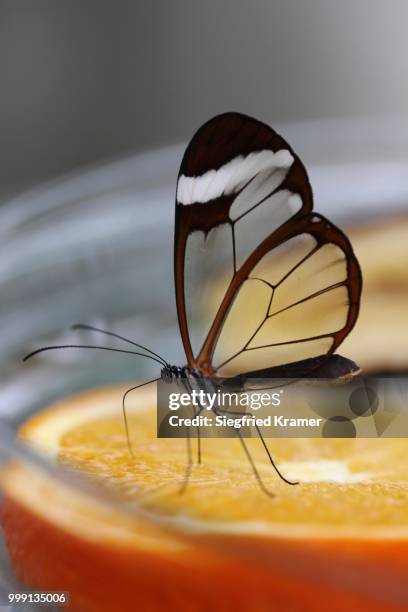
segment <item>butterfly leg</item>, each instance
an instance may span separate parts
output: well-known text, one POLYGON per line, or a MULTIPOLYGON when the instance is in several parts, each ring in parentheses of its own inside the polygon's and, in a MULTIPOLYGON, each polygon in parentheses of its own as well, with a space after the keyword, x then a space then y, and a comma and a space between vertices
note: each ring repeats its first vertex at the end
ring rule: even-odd
POLYGON ((191 443, 190 428, 186 426, 186 433, 187 455, 187 462, 185 471, 182 483, 179 492, 180 495, 184 493, 188 486, 191 477, 192 471, 192 452, 191 443))
POLYGON ((126 399, 127 395, 136 390, 142 387, 150 384, 159 380, 159 377, 133 387, 127 390, 124 394, 122 398, 122 409, 124 422, 127 441, 128 449, 131 456, 135 457, 132 447, 130 439, 130 435, 127 417, 126 408, 126 399))
POLYGON ((258 425, 255 425, 258 435, 261 441, 267 455, 272 466, 280 478, 286 483, 290 485, 297 485, 300 483, 297 481, 291 481, 286 478, 280 471, 274 461, 269 449, 267 445, 260 429, 258 425))
MULTIPOLYGON (((192 452, 191 438, 190 431, 190 426, 185 428, 186 435, 187 461, 186 467, 183 479, 181 486, 179 490, 179 494, 183 494, 186 490, 190 481, 193 467, 192 452)), ((187 377, 180 382, 181 385, 184 385, 185 389, 191 394, 192 388, 190 380, 187 377)), ((200 439, 198 436, 198 449, 199 459, 201 462, 201 452, 200 439)), ((195 416, 195 412, 193 408, 193 416, 195 416)), ((197 431, 197 435, 199 435, 199 431, 197 431)))
MULTIPOLYGON (((256 423, 255 426, 257 433, 272 466, 280 478, 286 483, 290 485, 296 485, 300 483, 296 481, 291 481, 286 478, 280 471, 276 464, 266 443, 259 426, 256 423)), ((242 413, 230 411, 225 411, 218 409, 220 413, 228 414, 232 414, 238 416, 242 416, 242 413)))
MULTIPOLYGON (((202 460, 201 443, 201 430, 198 424, 196 428, 197 436, 197 465, 201 465, 202 460)), ((192 394, 193 386, 197 387, 198 385, 194 377, 187 375, 186 380, 186 385, 189 393, 192 394)), ((204 408, 199 401, 199 406, 197 411, 194 411, 194 416, 198 416, 204 408)))
POLYGON ((236 429, 236 434, 240 441, 244 451, 252 469, 254 475, 261 489, 264 493, 270 497, 274 497, 276 495, 268 489, 264 483, 256 466, 252 456, 246 443, 239 429, 236 429))
MULTIPOLYGON (((257 468, 254 460, 250 452, 247 444, 239 429, 233 428, 234 433, 238 438, 250 465, 253 473, 261 489, 264 493, 270 497, 274 497, 276 495, 268 489, 264 483, 262 478, 257 468)), ((234 414, 242 416, 242 413, 233 412, 225 410, 222 410, 218 408, 213 408, 215 415, 234 414)))

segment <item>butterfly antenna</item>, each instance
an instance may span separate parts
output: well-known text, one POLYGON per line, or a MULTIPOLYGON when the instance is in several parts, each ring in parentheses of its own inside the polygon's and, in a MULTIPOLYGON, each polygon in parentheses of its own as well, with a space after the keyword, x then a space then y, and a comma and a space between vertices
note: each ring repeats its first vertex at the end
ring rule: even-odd
POLYGON ((93 331, 122 340, 139 348, 144 350, 160 359, 163 363, 163 365, 168 366, 169 364, 165 359, 155 352, 145 346, 135 342, 125 337, 110 331, 104 330, 93 326, 81 324, 76 324, 71 326, 71 329, 76 330, 84 330, 93 331))
POLYGON ((159 380, 159 377, 133 387, 127 390, 124 394, 122 400, 122 408, 124 421, 128 447, 130 454, 134 458, 135 456, 131 444, 128 424, 126 409, 126 399, 127 395, 133 391, 142 387, 150 384, 159 380))
POLYGON ((70 348, 76 348, 93 349, 102 350, 121 353, 130 354, 144 357, 152 360, 158 363, 162 366, 163 364, 160 360, 150 355, 134 351, 118 349, 107 347, 102 346, 86 345, 76 345, 70 344, 68 345, 60 345, 43 347, 35 350, 30 353, 23 358, 23 362, 40 353, 52 350, 56 350, 70 348))
POLYGON ((275 463, 267 445, 260 429, 258 425, 256 423, 255 425, 256 429, 258 433, 260 439, 267 454, 271 464, 280 478, 286 483, 290 485, 297 485, 300 483, 297 481, 291 481, 286 478, 280 471, 275 463))

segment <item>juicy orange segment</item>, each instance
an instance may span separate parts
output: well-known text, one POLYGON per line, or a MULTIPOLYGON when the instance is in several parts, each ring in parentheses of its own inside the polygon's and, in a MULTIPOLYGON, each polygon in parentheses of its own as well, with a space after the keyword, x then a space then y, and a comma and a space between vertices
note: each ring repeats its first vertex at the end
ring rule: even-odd
POLYGON ((122 388, 110 388, 86 392, 60 402, 27 421, 19 436, 68 467, 113 493, 118 503, 110 504, 30 468, 14 464, 5 467, 0 475, 5 497, 1 510, 5 538, 17 575, 29 588, 70 591, 72 609, 92 612, 140 609, 155 612, 260 611, 289 610, 307 612, 325 612, 330 604, 331 612, 356 611, 393 612, 408 608, 408 595, 405 584, 408 570, 408 478, 405 466, 408 444, 405 440, 380 439, 360 440, 268 440, 274 456, 284 474, 301 482, 298 487, 282 483, 273 471, 258 440, 248 440, 248 445, 266 486, 275 493, 271 498, 259 489, 238 440, 203 439, 203 464, 194 466, 186 492, 179 494, 186 467, 185 440, 156 439, 155 389, 134 394, 129 403, 129 419, 134 457, 129 454, 121 412, 122 388))
POLYGON ((259 488, 238 439, 202 439, 202 465, 194 465, 188 487, 183 494, 179 494, 186 470, 186 442, 182 439, 156 439, 155 389, 134 394, 129 400, 129 423, 134 456, 129 453, 120 406, 122 388, 112 388, 88 392, 61 402, 25 424, 20 433, 24 439, 57 456, 60 462, 91 475, 129 500, 177 521, 182 517, 186 526, 201 531, 221 531, 297 537, 318 536, 408 537, 408 470, 405 461, 408 450, 408 441, 401 439, 269 439, 268 444, 281 470, 287 477, 301 481, 299 486, 288 486, 277 477, 259 440, 248 440, 247 444, 265 483, 275 495, 271 499, 259 488))

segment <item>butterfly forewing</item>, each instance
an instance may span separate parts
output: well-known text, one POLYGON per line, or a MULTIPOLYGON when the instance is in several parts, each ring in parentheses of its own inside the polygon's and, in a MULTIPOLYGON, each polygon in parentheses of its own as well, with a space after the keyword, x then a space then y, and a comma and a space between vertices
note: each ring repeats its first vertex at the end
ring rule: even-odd
POLYGON ((343 233, 321 216, 312 213, 312 193, 305 169, 289 145, 268 126, 246 116, 230 113, 215 118, 203 126, 193 138, 184 155, 178 180, 176 209, 175 264, 176 295, 180 327, 188 364, 208 375, 233 376, 254 370, 269 368, 333 352, 353 326, 357 316, 361 285, 359 268, 349 243, 343 233))

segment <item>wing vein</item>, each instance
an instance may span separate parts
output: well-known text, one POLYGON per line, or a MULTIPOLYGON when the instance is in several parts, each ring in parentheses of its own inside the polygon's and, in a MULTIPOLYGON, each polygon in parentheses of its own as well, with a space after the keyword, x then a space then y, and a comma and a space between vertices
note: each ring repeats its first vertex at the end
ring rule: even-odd
POLYGON ((342 286, 345 286, 347 281, 345 280, 333 284, 325 288, 319 290, 287 306, 282 308, 279 310, 267 316, 271 318, 280 314, 300 304, 315 298, 326 293, 342 286))

